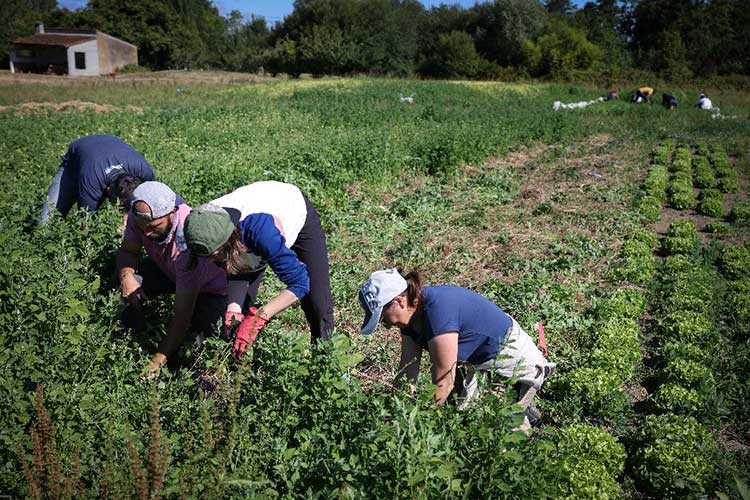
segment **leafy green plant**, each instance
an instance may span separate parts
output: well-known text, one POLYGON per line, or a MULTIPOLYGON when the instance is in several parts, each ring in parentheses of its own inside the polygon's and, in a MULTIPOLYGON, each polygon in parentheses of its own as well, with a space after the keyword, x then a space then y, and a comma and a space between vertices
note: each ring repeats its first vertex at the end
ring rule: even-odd
POLYGON ((701 191, 699 204, 698 205, 698 213, 712 217, 719 217, 723 215, 723 197, 720 191, 713 189, 705 189, 701 191))
POLYGON ((699 243, 697 235, 697 231, 693 223, 687 220, 676 220, 671 223, 666 236, 662 243, 664 251, 669 255, 679 254, 688 255, 692 254, 698 249, 699 243))
POLYGON ((746 246, 731 245, 723 248, 719 257, 719 265, 722 272, 728 279, 733 280, 742 279, 750 275, 750 251, 746 246))
POLYGON ((612 318, 638 319, 644 314, 646 306, 646 298, 642 290, 635 288, 618 289, 607 298, 600 303, 597 309, 597 314, 600 319, 605 321, 612 318))
POLYGON ((668 414, 647 416, 637 435, 640 445, 632 457, 631 463, 636 478, 648 492, 660 498, 699 498, 711 490, 715 475, 716 448, 711 434, 693 418, 668 414))
POLYGON ((731 227, 729 223, 723 222, 710 222, 706 224, 705 229, 707 233, 716 234, 725 234, 729 232, 731 227))
POLYGON ((697 390, 685 387, 676 383, 669 382, 660 386, 652 396, 650 401, 656 412, 679 415, 690 416, 700 420, 707 414, 707 404, 706 397, 697 390))
POLYGON ((736 224, 742 225, 746 225, 750 223, 750 204, 744 203, 746 204, 739 204, 733 207, 731 211, 729 216, 729 220, 736 224))

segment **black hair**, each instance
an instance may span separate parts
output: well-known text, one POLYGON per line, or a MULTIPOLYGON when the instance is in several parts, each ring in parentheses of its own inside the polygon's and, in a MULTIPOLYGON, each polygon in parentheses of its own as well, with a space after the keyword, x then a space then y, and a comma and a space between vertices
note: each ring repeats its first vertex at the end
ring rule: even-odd
POLYGON ((111 182, 109 190, 109 198, 112 203, 119 206, 119 207, 123 213, 128 212, 131 208, 132 192, 143 182, 139 177, 123 174, 118 176, 111 182))

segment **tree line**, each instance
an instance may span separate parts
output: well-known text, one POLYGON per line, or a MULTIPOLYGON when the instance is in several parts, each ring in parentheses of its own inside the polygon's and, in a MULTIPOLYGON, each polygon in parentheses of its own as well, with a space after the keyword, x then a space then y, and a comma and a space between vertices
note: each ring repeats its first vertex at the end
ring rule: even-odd
POLYGON ((217 69, 254 72, 262 68, 269 73, 360 74, 449 78, 501 78, 521 75, 563 77, 575 70, 647 69, 669 80, 750 73, 750 11, 745 0, 594 0, 577 9, 570 0, 499 0, 480 2, 469 8, 445 4, 427 9, 417 0, 295 0, 292 13, 282 21, 270 26, 262 16, 246 19, 236 10, 223 17, 211 0, 90 0, 84 8, 74 11, 58 7, 56 0, 10 0, 0 14, 0 42, 3 46, 3 63, 7 68, 8 50, 14 38, 33 33, 36 21, 51 27, 97 29, 138 45, 140 65, 153 69, 217 69))

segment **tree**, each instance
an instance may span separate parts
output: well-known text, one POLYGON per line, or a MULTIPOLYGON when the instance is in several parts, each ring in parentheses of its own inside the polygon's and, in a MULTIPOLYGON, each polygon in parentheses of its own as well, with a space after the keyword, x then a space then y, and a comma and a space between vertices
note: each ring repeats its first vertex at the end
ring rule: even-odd
POLYGON ((523 62, 523 47, 526 40, 535 38, 540 34, 547 20, 547 15, 538 1, 534 0, 496 0, 492 3, 476 4, 471 10, 472 20, 467 30, 474 35, 478 52, 486 59, 493 61, 502 66, 519 65, 523 62))
POLYGON ((57 0, 5 0, 0 11, 0 66, 9 67, 9 50, 14 40, 19 37, 33 34, 37 23, 45 21, 48 15, 57 8, 57 0))
POLYGON ((423 72, 432 76, 451 78, 466 77, 470 78, 476 75, 480 67, 481 59, 476 51, 472 37, 467 33, 459 31, 455 31, 440 36, 433 58, 428 65, 423 68, 423 72))
POLYGON ((563 75, 572 70, 585 70, 591 68, 602 60, 602 50, 587 40, 582 32, 571 27, 563 21, 558 20, 550 23, 544 35, 540 36, 535 42, 527 41, 524 47, 525 61, 530 73, 536 76, 550 75, 554 77, 563 75))

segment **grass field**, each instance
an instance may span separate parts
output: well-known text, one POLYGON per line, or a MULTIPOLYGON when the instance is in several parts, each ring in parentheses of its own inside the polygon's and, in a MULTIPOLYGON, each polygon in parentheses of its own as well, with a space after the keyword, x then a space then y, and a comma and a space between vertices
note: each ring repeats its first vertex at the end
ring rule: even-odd
MULTIPOLYGON (((594 99, 599 92, 563 85, 351 79, 237 81, 229 77, 107 81, 25 81, 0 77, 0 391, 6 403, 0 410, 0 492, 33 496, 35 486, 55 498, 79 489, 83 496, 144 496, 224 498, 430 498, 434 497, 493 498, 696 498, 721 492, 740 499, 736 478, 746 482, 750 456, 749 313, 747 204, 750 167, 750 96, 731 92, 711 96, 728 120, 691 107, 699 88, 674 91, 684 106, 671 112, 660 107, 607 101, 582 110, 553 111, 551 103, 594 99), (338 337, 331 356, 319 357, 311 350, 301 309, 286 310, 263 331, 254 351, 255 361, 235 362, 219 339, 182 350, 180 368, 151 384, 140 379, 170 313, 167 299, 154 310, 151 331, 139 339, 125 335, 117 322, 117 292, 108 286, 120 237, 115 210, 73 214, 40 230, 34 226, 43 195, 69 141, 90 133, 115 133, 144 154, 161 178, 194 206, 256 180, 276 179, 297 184, 318 208, 327 233, 338 337), (432 408, 427 383, 411 394, 390 387, 398 359, 398 335, 393 330, 362 339, 356 291, 369 272, 386 267, 424 270, 430 283, 453 283, 485 293, 529 330, 543 320, 552 357, 560 370, 541 394, 545 423, 527 440, 512 432, 511 405, 490 396, 471 412, 432 408), (682 283, 708 290, 693 301, 704 300, 709 342, 694 342, 703 376, 689 382, 672 374, 667 339, 678 328, 672 299, 684 292, 682 283), (722 195, 718 218, 700 214, 703 189, 689 185, 697 200, 687 209, 676 209, 670 197, 683 153, 691 165, 720 163, 722 151, 736 175, 737 188, 722 195), (648 219, 638 207, 661 144, 671 177, 655 218, 648 219), (646 249, 650 275, 624 271, 639 233, 661 240, 646 249), (669 244, 674 220, 689 220, 697 230, 695 248, 681 253, 669 244), (643 307, 626 318, 604 312, 620 293, 637 295, 643 307), (620 357, 620 330, 605 343, 613 320, 635 325, 634 345, 620 357), (668 397, 662 388, 678 379, 702 398, 699 412, 688 395, 668 397), (30 469, 25 480, 18 461, 22 449, 30 469), (673 428, 668 447, 654 432, 673 428), (415 94, 415 105, 401 104, 399 94, 415 94), (46 415, 34 393, 43 384, 46 415), (687 263, 678 269, 670 255, 682 255, 687 263), (724 220, 726 233, 706 232, 724 220)), ((270 297, 281 285, 268 275, 260 299, 270 297)))

